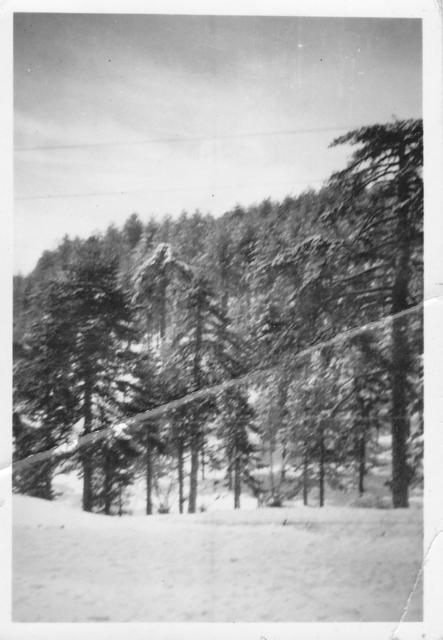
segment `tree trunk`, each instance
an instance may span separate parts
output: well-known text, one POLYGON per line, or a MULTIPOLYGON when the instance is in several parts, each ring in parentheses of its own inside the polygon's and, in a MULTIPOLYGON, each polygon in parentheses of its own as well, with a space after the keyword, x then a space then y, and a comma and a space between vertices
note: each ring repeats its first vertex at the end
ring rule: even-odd
POLYGON ((49 500, 53 500, 52 485, 52 466, 50 465, 49 464, 45 474, 45 499, 49 500))
POLYGON ((273 470, 274 462, 273 457, 274 449, 273 436, 272 434, 271 439, 269 446, 269 477, 271 494, 273 497, 275 489, 274 480, 274 468, 273 470))
MULTIPOLYGON (((393 319, 392 328, 392 367, 391 371, 392 415, 392 496, 394 508, 408 507, 407 435, 408 431, 407 406, 407 396, 406 387, 409 356, 408 351, 407 318, 402 317, 393 319)), ((398 212, 397 235, 397 255, 395 265, 395 277, 392 292, 392 314, 396 314, 407 309, 408 301, 408 287, 410 271, 410 253, 408 231, 407 209, 404 205, 398 212)), ((404 203, 407 197, 407 186, 400 176, 398 188, 399 204, 404 203)), ((399 167, 400 175, 404 167, 404 150, 402 145, 399 151, 399 167)))
POLYGON ((354 392, 356 396, 356 414, 354 420, 353 431, 355 452, 358 471, 358 491, 360 497, 364 494, 364 480, 366 473, 366 443, 367 433, 369 426, 369 408, 362 396, 362 390, 361 379, 358 375, 354 380, 354 392))
POLYGON ((234 509, 240 509, 241 482, 241 461, 239 453, 236 451, 235 455, 234 468, 234 509))
POLYGON ((89 452, 83 452, 82 466, 83 468, 83 483, 82 504, 83 511, 92 512, 93 502, 92 484, 93 476, 93 470, 92 461, 89 452))
POLYGON ((205 463, 204 446, 202 443, 201 450, 201 478, 204 482, 205 478, 205 463))
POLYGON ((104 513, 109 516, 111 512, 112 502, 112 471, 110 462, 110 458, 108 452, 105 453, 104 468, 104 513))
MULTIPOLYGON (((197 405, 194 415, 193 433, 191 437, 191 458, 190 485, 188 505, 188 513, 196 513, 197 495, 198 477, 199 457, 201 441, 200 434, 200 423, 199 409, 197 405)), ((200 389, 202 382, 201 367, 203 323, 201 303, 198 302, 195 309, 196 314, 195 319, 196 323, 195 338, 195 348, 193 364, 193 377, 195 390, 200 389)))
POLYGON ((366 473, 366 434, 364 429, 360 436, 359 442, 359 446, 358 450, 359 458, 358 465, 359 463, 359 479, 358 483, 359 495, 362 496, 364 492, 364 480, 366 473))
POLYGON ((179 498, 179 513, 181 514, 183 513, 184 495, 184 451, 183 442, 180 437, 177 444, 178 471, 179 498))
POLYGON ((233 480, 232 465, 232 461, 229 457, 228 462, 228 469, 227 473, 228 481, 228 490, 231 491, 233 490, 233 480))
POLYGON ((222 362, 223 355, 224 349, 224 345, 225 335, 227 327, 227 317, 229 301, 229 296, 227 288, 225 270, 223 266, 222 270, 221 285, 221 297, 220 301, 222 313, 221 320, 218 330, 218 336, 216 348, 217 350, 217 356, 220 362, 222 362))
POLYGON ((152 499, 153 477, 153 463, 152 448, 151 444, 149 440, 149 432, 148 430, 146 440, 146 465, 145 469, 146 475, 146 514, 151 515, 153 511, 152 499))
POLYGON ((393 351, 392 366, 392 441, 392 490, 393 506, 397 508, 402 507, 408 507, 408 484, 407 461, 407 433, 408 429, 407 418, 406 381, 405 359, 406 355, 404 351, 405 345, 405 337, 401 334, 405 333, 405 320, 402 318, 394 320, 392 340, 393 351))
POLYGON ((190 484, 188 506, 188 513, 196 513, 197 497, 198 476, 199 458, 199 445, 198 438, 195 434, 191 441, 191 459, 190 480, 190 484))
POLYGON ((309 462, 308 460, 307 443, 305 443, 303 458, 303 503, 306 507, 308 504, 308 466, 309 462))
MULTIPOLYGON (((37 489, 36 493, 36 497, 40 497, 47 500, 52 500, 54 496, 53 495, 52 487, 53 471, 55 467, 52 460, 48 458, 48 460, 37 466, 35 470, 31 472, 33 478, 32 485, 33 490, 37 489)), ((53 448, 57 443, 51 429, 46 428, 45 430, 44 443, 48 450, 53 448)), ((45 404, 49 407, 52 389, 49 385, 46 388, 46 399, 45 404)))
MULTIPOLYGON (((82 448, 81 455, 82 460, 83 480, 82 507, 84 511, 91 512, 93 508, 93 464, 90 446, 89 444, 82 448)), ((92 428, 92 382, 86 374, 84 384, 84 406, 83 410, 84 424, 83 434, 91 433, 92 428)))
MULTIPOLYGON (((277 435, 284 427, 285 421, 285 411, 287 399, 288 388, 288 384, 284 376, 280 378, 278 385, 278 422, 276 430, 277 435)), ((279 494, 281 491, 281 486, 285 479, 285 475, 286 471, 285 467, 286 459, 286 433, 283 431, 281 459, 281 467, 279 481, 279 494)))
POLYGON ((31 491, 34 490, 36 497, 40 497, 47 500, 53 500, 52 484, 53 466, 50 459, 37 466, 32 475, 31 491))
POLYGON ((319 463, 319 506, 322 507, 324 506, 325 484, 325 458, 324 435, 323 429, 321 426, 320 433, 320 437, 319 444, 320 448, 319 463))
POLYGON ((165 276, 161 281, 160 290, 159 312, 160 316, 159 321, 159 325, 161 344, 162 344, 165 337, 166 331, 166 306, 167 284, 167 280, 165 276))
POLYGON ((286 447, 286 443, 283 443, 281 459, 281 467, 280 480, 280 484, 281 484, 285 481, 286 477, 286 458, 287 452, 286 447))

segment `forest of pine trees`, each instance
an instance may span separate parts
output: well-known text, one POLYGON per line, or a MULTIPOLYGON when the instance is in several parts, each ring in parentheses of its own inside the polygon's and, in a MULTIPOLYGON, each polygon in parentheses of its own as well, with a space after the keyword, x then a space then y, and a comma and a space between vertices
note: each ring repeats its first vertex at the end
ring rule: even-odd
POLYGON ((121 515, 127 491, 140 476, 146 480, 146 514, 153 513, 153 494, 160 475, 167 475, 177 482, 180 512, 198 510, 199 483, 209 469, 222 470, 225 484, 233 493, 233 508, 240 508, 242 491, 264 496, 267 504, 275 506, 297 495, 307 504, 327 504, 329 485, 364 494, 366 474, 376 465, 379 434, 390 434, 392 473, 389 483, 393 507, 408 507, 410 488, 421 482, 422 433, 422 318, 423 232, 422 121, 410 120, 365 127, 338 138, 332 143, 352 145, 348 166, 332 175, 320 190, 243 207, 237 206, 218 218, 198 212, 144 221, 134 212, 120 229, 114 226, 87 239, 64 237, 56 250, 44 252, 31 274, 14 276, 14 460, 70 442, 74 429, 88 435, 206 387, 239 377, 242 382, 172 409, 160 417, 144 420, 134 432, 108 430, 106 437, 76 449, 71 456, 47 459, 14 473, 14 490, 47 499, 54 498, 53 477, 62 471, 76 471, 82 479, 83 510, 121 515), (270 471, 265 476, 255 473, 262 465, 270 471))

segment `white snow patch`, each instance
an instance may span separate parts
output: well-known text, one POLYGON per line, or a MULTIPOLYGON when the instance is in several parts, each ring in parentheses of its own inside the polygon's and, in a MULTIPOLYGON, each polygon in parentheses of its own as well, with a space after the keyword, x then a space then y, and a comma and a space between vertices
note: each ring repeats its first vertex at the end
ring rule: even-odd
POLYGON ((72 426, 71 431, 77 436, 81 435, 83 433, 84 425, 84 418, 81 418, 72 426))
POLYGON ((122 437, 126 437, 126 438, 130 437, 127 432, 128 426, 126 423, 122 422, 116 424, 112 426, 112 431, 114 435, 114 436, 122 438, 122 437))
POLYGON ((54 450, 55 454, 62 454, 69 453, 76 449, 78 445, 78 439, 76 438, 70 438, 68 441, 57 446, 54 450))
MULTIPOLYGON (((110 517, 86 513, 43 500, 16 495, 14 499, 13 590, 13 621, 145 621, 172 622, 195 621, 269 621, 399 621, 421 561, 422 545, 421 513, 419 509, 407 510, 352 509, 347 507, 264 509, 139 517, 110 517)), ((419 591, 410 602, 407 620, 419 620, 421 616, 421 595, 419 591)))

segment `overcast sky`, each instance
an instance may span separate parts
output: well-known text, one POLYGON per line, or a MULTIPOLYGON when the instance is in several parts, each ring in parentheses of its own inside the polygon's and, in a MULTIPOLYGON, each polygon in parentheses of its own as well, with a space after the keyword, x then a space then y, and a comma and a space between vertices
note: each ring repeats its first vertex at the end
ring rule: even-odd
POLYGON ((421 25, 418 20, 159 16, 44 14, 16 14, 14 24, 15 202, 15 271, 29 272, 44 249, 53 248, 64 234, 84 236, 113 222, 119 225, 135 210, 144 219, 198 209, 218 215, 236 203, 249 204, 268 196, 276 199, 321 183, 333 170, 342 166, 350 149, 327 149, 329 141, 349 127, 407 117, 421 117, 421 25))

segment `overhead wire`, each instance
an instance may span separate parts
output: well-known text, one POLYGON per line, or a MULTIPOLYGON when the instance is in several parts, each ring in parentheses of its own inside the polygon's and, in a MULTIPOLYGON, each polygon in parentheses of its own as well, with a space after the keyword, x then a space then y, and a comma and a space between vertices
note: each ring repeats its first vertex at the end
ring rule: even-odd
MULTIPOLYGON (((71 150, 133 146, 141 146, 154 144, 204 142, 215 142, 219 140, 223 140, 248 138, 306 134, 350 130, 357 128, 349 125, 335 125, 337 126, 290 129, 274 131, 249 132, 229 134, 223 134, 212 136, 180 136, 130 141, 102 142, 61 145, 45 145, 30 147, 15 147, 14 152, 25 152, 71 150)), ((163 191, 212 190, 206 185, 198 186, 168 187, 157 187, 138 189, 124 189, 113 191, 82 193, 54 194, 38 194, 26 196, 15 196, 13 200, 33 200, 83 198, 91 197, 122 196, 163 191)), ((279 184, 291 185, 315 184, 323 182, 324 178, 317 178, 310 180, 272 183, 268 186, 279 184)), ((218 185, 216 190, 234 188, 244 188, 249 185, 218 185)))
MULTIPOLYGON (((156 418, 198 399, 221 392, 229 388, 234 388, 247 383, 252 383, 259 375, 268 375, 279 368, 279 364, 264 368, 259 368, 223 382, 191 392, 182 397, 163 404, 159 406, 126 419, 121 419, 104 428, 80 436, 76 442, 69 447, 62 445, 43 451, 34 453, 20 460, 12 461, 12 470, 17 472, 50 458, 60 458, 69 457, 86 444, 95 443, 110 435, 115 434, 116 427, 123 424, 129 428, 141 426, 148 420, 156 418)), ((305 348, 294 355, 293 361, 299 360, 320 349, 340 343, 370 329, 374 329, 387 323, 407 316, 416 312, 424 306, 423 301, 400 312, 393 314, 389 314, 378 319, 357 327, 342 331, 332 337, 305 348)), ((441 296, 426 301, 441 300, 441 296)))
POLYGON ((168 143, 176 143, 199 142, 258 137, 263 137, 285 135, 294 135, 310 133, 316 133, 349 130, 363 126, 361 125, 354 126, 346 125, 336 125, 338 126, 305 128, 271 131, 249 132, 229 134, 219 134, 212 136, 183 136, 177 135, 173 137, 157 138, 129 141, 116 141, 59 145, 39 145, 31 147, 15 147, 14 152, 54 151, 59 150, 70 150, 88 148, 133 146, 168 143))
MULTIPOLYGON (((123 196, 137 194, 148 194, 154 192, 187 191, 209 191, 214 198, 215 194, 214 191, 226 189, 245 189, 256 185, 251 183, 242 185, 217 185, 216 188, 211 189, 209 185, 199 185, 176 187, 169 186, 161 187, 156 187, 139 189, 97 192, 74 193, 62 194, 49 194, 22 196, 15 196, 13 200, 37 200, 73 198, 94 197, 112 196, 117 195, 123 196)), ((325 179, 318 179, 299 181, 290 181, 267 183, 261 183, 261 186, 305 185, 322 183, 325 179)))

